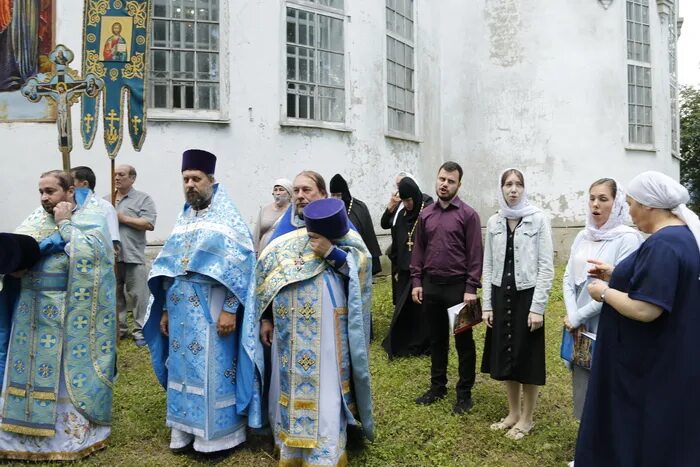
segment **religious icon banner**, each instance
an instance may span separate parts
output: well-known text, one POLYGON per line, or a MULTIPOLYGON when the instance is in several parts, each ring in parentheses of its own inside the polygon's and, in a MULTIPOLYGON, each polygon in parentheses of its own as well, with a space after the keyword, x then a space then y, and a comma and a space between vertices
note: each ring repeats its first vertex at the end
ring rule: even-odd
MULTIPOLYGON (((83 73, 91 73, 104 80, 105 84, 102 99, 105 145, 110 158, 115 158, 121 146, 125 126, 128 130, 134 149, 140 150, 145 139, 146 127, 146 95, 147 87, 150 27, 150 0, 85 0, 83 40, 83 73), (128 107, 125 114, 124 103, 126 99, 128 107)), ((99 96, 95 98, 86 97, 82 98, 81 129, 84 146, 90 148, 95 137, 99 112, 99 96)))
POLYGON ((22 95, 20 89, 30 77, 35 76, 41 81, 54 70, 49 55, 54 47, 55 19, 55 0, 0 0, 0 122, 54 122, 56 118, 56 104, 50 99, 43 100, 38 104, 29 102, 22 95))

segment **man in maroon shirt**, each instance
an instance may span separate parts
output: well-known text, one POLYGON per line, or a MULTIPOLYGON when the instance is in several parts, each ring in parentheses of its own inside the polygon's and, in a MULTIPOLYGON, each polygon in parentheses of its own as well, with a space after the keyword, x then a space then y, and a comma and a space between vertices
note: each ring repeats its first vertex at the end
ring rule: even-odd
MULTIPOLYGON (((463 172, 459 164, 449 161, 441 166, 437 175, 436 190, 438 202, 424 208, 417 226, 411 262, 412 298, 415 303, 422 304, 430 325, 431 355, 431 388, 417 399, 415 403, 427 405, 445 397, 446 393, 449 340, 450 331, 447 309, 455 304, 477 300, 476 289, 481 287, 483 252, 480 219, 476 211, 458 198, 457 192, 461 184, 463 172)), ((456 387, 457 400, 452 413, 459 414, 467 412, 472 408, 471 392, 475 379, 475 346, 471 329, 454 336, 459 364, 459 380, 456 387)))

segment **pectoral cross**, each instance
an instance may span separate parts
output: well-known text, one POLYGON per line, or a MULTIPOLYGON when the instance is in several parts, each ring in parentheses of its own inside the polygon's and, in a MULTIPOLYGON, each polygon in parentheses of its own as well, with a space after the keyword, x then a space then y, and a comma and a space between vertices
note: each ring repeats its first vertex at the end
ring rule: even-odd
POLYGON ((414 243, 410 237, 406 243, 407 247, 408 247, 408 251, 411 252, 413 247, 414 243))
POLYGON ((93 74, 88 74, 81 80, 77 71, 69 68, 68 64, 73 61, 74 55, 72 51, 65 46, 59 44, 49 55, 49 59, 55 66, 55 72, 46 74, 40 74, 27 80, 21 91, 23 96, 32 102, 38 102, 44 97, 55 102, 57 111, 58 145, 63 157, 63 170, 70 170, 70 154, 72 146, 71 106, 83 95, 91 97, 96 97, 104 86, 104 82, 93 74))

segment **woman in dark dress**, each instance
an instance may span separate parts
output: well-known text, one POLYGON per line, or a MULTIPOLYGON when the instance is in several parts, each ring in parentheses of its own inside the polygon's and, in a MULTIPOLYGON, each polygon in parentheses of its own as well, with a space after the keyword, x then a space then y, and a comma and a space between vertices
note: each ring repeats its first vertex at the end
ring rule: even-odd
POLYGON ((491 430, 507 430, 506 437, 516 440, 521 439, 529 433, 534 425, 533 417, 539 386, 545 385, 545 374, 544 313, 553 279, 553 252, 550 223, 547 215, 538 208, 529 204, 526 194, 523 173, 516 169, 506 169, 499 178, 499 211, 488 220, 483 265, 483 319, 487 326, 481 370, 497 380, 505 382, 509 409, 508 416, 491 425, 491 430))
POLYGON ((588 285, 589 294, 595 300, 603 302, 591 375, 576 450, 575 467, 597 466, 700 466, 700 353, 697 345, 700 333, 700 219, 684 205, 689 199, 688 190, 669 177, 657 172, 644 172, 630 181, 627 198, 632 219, 640 231, 651 234, 638 250, 614 266, 593 260, 594 269, 589 272, 600 279, 588 285))
POLYGON ((429 323, 425 320, 421 305, 415 304, 411 299, 410 263, 412 243, 415 239, 415 228, 423 208, 433 203, 432 197, 423 194, 417 185, 411 178, 405 177, 400 182, 398 188, 403 207, 391 229, 392 243, 390 258, 394 267, 394 273, 395 307, 389 331, 382 344, 390 358, 420 355, 428 355, 430 347, 429 330, 429 323))

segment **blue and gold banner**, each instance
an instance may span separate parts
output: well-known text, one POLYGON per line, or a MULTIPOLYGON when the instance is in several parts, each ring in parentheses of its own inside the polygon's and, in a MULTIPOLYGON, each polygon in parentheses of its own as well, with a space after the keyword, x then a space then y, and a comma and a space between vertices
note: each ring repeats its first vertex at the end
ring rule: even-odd
MULTIPOLYGON (((91 73, 104 80, 105 84, 102 99, 103 107, 104 139, 108 154, 112 158, 116 157, 121 145, 125 125, 128 130, 134 149, 140 150, 145 139, 146 127, 146 96, 147 86, 150 27, 150 0, 85 0, 83 42, 83 73, 91 73), (128 99, 128 115, 124 111, 124 99, 128 99)), ((96 133, 99 114, 99 96, 94 98, 82 97, 81 132, 85 148, 91 148, 96 133)))

